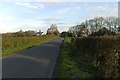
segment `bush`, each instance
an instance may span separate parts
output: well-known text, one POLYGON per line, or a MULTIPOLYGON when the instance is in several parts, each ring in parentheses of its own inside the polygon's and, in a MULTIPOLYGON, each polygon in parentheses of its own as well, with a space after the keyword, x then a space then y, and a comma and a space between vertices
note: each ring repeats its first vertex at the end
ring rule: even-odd
POLYGON ((78 38, 70 40, 72 41, 73 50, 74 49, 78 52, 80 56, 84 56, 83 57, 88 59, 88 61, 94 65, 94 66, 98 68, 98 77, 107 78, 118 78, 120 73, 119 74, 120 68, 120 58, 119 60, 120 54, 120 38, 114 37, 106 37, 108 38, 100 37, 102 38, 98 37, 90 37, 86 38, 78 38))
POLYGON ((76 36, 72 33, 66 32, 65 31, 61 33, 60 36, 63 37, 74 37, 76 36))
POLYGON ((103 27, 103 28, 96 32, 92 32, 89 36, 99 36, 110 35, 108 36, 112 35, 114 35, 112 36, 116 35, 116 33, 112 31, 107 29, 108 28, 103 27))

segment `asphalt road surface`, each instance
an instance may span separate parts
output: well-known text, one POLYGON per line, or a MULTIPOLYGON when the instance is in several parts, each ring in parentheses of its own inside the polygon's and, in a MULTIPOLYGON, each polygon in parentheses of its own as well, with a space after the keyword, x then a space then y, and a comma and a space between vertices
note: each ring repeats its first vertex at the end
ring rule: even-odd
POLYGON ((16 53, 10 56, 6 57, 2 59, 2 77, 5 78, 52 78, 52 77, 55 67, 56 62, 59 55, 60 47, 63 40, 63 38, 57 38, 59 39, 55 39, 48 42, 39 46, 37 46, 27 49, 24 50, 16 53))

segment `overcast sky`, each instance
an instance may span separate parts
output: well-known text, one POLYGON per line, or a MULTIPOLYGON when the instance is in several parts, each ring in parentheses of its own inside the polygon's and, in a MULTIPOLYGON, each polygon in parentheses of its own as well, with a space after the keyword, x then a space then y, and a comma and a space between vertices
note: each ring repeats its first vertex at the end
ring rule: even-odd
POLYGON ((112 16, 116 16, 117 18, 118 12, 118 3, 116 2, 55 2, 57 3, 53 2, 4 2, 0 3, 0 33, 9 32, 15 32, 20 30, 21 29, 25 31, 26 30, 35 30, 35 31, 40 29, 45 32, 50 26, 50 24, 54 24, 54 23, 58 25, 58 28, 60 32, 68 30, 69 27, 76 24, 80 24, 80 23, 85 21, 86 19, 88 20, 92 18, 101 16, 105 17, 112 16))

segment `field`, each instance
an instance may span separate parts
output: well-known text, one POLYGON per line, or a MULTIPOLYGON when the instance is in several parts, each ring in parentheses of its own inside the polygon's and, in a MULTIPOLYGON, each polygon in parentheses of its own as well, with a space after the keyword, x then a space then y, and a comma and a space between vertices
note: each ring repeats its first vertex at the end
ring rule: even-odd
POLYGON ((16 52, 17 51, 19 51, 27 48, 31 48, 31 47, 39 45, 48 41, 54 38, 56 38, 56 36, 52 35, 46 35, 42 36, 30 37, 3 37, 2 40, 2 56, 6 56, 16 52))
POLYGON ((62 47, 60 58, 60 64, 58 72, 58 77, 61 78, 118 78, 120 73, 120 58, 119 60, 120 52, 120 38, 114 37, 109 37, 105 38, 99 37, 89 37, 87 38, 65 38, 65 40, 62 47))

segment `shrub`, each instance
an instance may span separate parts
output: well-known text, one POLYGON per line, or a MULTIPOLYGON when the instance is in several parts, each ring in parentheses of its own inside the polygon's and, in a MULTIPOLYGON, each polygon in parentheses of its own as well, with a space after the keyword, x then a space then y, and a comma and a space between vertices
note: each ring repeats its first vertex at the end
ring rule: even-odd
POLYGON ((89 62, 91 62, 94 66, 98 68, 98 70, 99 76, 97 77, 110 78, 118 78, 120 73, 119 74, 120 68, 120 58, 119 60, 120 52, 120 38, 118 37, 104 37, 106 38, 102 37, 90 37, 86 38, 80 38, 72 39, 71 42, 72 40, 72 44, 73 50, 74 48, 77 52, 78 50, 79 55, 85 57, 83 58, 87 58, 89 62))

